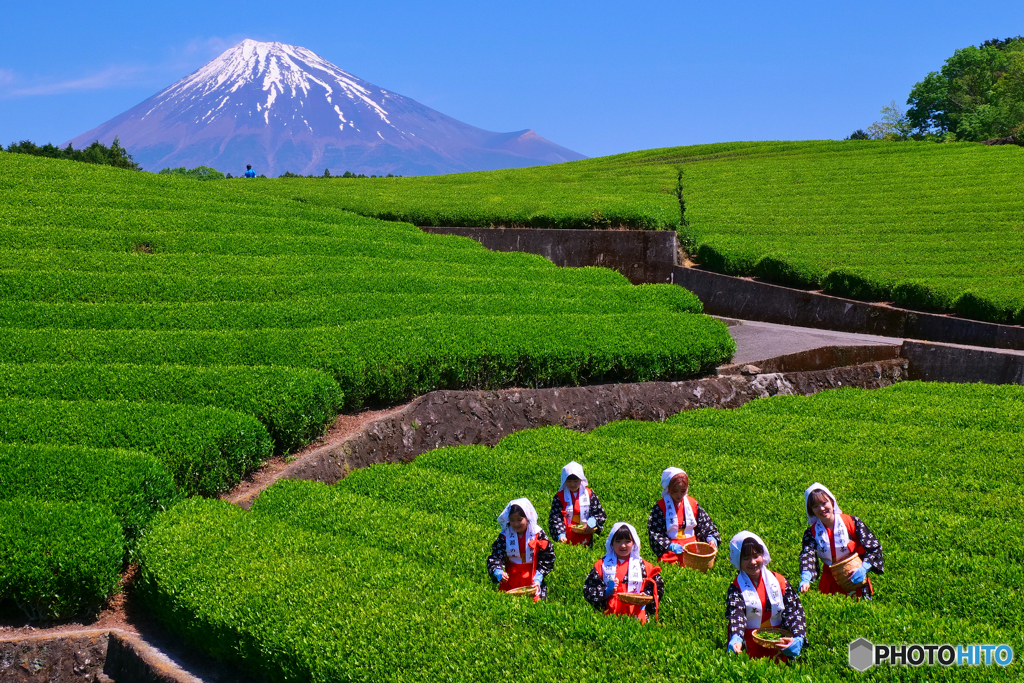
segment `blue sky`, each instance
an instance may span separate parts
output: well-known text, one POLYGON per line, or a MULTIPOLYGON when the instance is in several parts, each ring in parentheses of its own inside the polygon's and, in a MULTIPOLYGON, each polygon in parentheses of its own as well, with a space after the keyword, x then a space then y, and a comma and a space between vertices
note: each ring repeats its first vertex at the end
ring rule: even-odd
POLYGON ((350 73, 478 127, 503 132, 532 128, 552 141, 591 157, 656 147, 739 140, 842 138, 879 118, 878 110, 892 100, 903 103, 911 87, 957 48, 1024 33, 1024 2, 815 2, 561 1, 333 3, 237 1, 233 2, 11 2, 3 12, 3 39, 0 43, 0 144, 23 139, 59 144, 111 118, 178 80, 242 39, 273 40, 307 47, 350 73))

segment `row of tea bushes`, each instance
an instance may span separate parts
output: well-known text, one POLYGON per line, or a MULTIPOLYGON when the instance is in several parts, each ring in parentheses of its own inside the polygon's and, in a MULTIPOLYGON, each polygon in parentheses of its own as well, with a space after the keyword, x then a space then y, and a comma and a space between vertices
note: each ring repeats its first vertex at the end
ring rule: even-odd
POLYGON ((488 316, 499 310, 505 316, 528 315, 621 315, 652 312, 702 313, 701 301, 688 290, 670 285, 646 284, 633 287, 567 290, 561 289, 543 294, 475 294, 466 292, 418 294, 360 293, 317 298, 256 302, 238 301, 151 303, 76 303, 0 302, 0 327, 84 329, 129 329, 148 330, 285 329, 338 326, 358 321, 444 313, 471 316, 488 316))
POLYGON ((182 491, 186 493, 211 495, 224 491, 272 453, 272 441, 265 427, 253 417, 218 408, 165 403, 117 401, 69 401, 8 398, 0 402, 0 442, 26 444, 46 444, 138 450, 154 455, 165 465, 182 491))
POLYGON ((154 365, 103 365, 91 363, 60 364, 40 363, 0 364, 0 398, 53 399, 64 401, 112 401, 149 402, 218 407, 252 416, 259 420, 271 435, 277 453, 286 453, 298 448, 317 436, 333 421, 343 402, 343 396, 336 382, 326 374, 313 370, 285 367, 154 365))
MULTIPOLYGON (((285 480, 264 492, 248 513, 214 501, 193 501, 161 516, 143 546, 142 593, 167 624, 198 647, 275 681, 410 680, 424 678, 551 680, 570 672, 578 680, 652 680, 682 676, 689 680, 841 680, 848 676, 847 644, 862 636, 876 643, 1006 643, 1023 652, 1024 540, 1018 532, 1024 475, 1018 465, 1024 387, 906 383, 878 391, 839 390, 808 397, 774 397, 728 411, 707 409, 683 413, 663 423, 616 422, 584 435, 556 427, 518 432, 492 448, 473 446, 435 450, 403 465, 377 465, 354 472, 335 486, 285 480), (659 626, 599 615, 582 598, 583 579, 601 552, 558 545, 548 601, 537 605, 495 592, 484 563, 498 529, 494 519, 509 499, 526 495, 540 512, 543 526, 561 466, 573 459, 581 462, 611 521, 627 520, 641 531, 644 556, 652 560, 644 531, 650 508, 660 496, 659 472, 667 466, 682 466, 691 476, 691 493, 714 518, 725 540, 744 528, 760 534, 770 546, 773 568, 795 583, 805 522, 804 487, 819 480, 835 491, 842 511, 861 517, 883 542, 886 574, 875 578, 876 599, 862 602, 810 592, 802 596, 808 619, 808 641, 799 663, 785 668, 726 654, 723 597, 735 574, 724 551, 709 574, 667 566, 659 626)), ((1010 667, 876 668, 861 676, 869 680, 1001 681, 1020 674, 1020 661, 1010 667)))
POLYGON ((332 328, 203 331, 65 330, 55 336, 51 330, 0 329, 0 363, 27 363, 174 364, 209 366, 267 366, 286 365, 312 368, 329 373, 340 385, 348 411, 369 403, 396 403, 433 390, 458 387, 553 386, 623 381, 634 382, 681 378, 708 371, 732 355, 736 347, 724 324, 706 316, 655 311, 641 315, 488 317, 441 315, 362 321, 332 328))

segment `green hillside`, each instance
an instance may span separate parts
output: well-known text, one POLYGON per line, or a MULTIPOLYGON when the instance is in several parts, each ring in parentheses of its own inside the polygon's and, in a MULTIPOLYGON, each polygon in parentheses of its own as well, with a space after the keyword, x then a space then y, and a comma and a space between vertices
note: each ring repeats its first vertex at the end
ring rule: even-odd
POLYGON ((343 210, 252 191, 240 183, 208 182, 0 152, 0 455, 0 482, 21 482, 0 492, 0 593, 35 618, 57 618, 95 607, 115 588, 119 570, 154 514, 186 495, 214 495, 230 488, 274 453, 288 453, 318 436, 340 411, 396 403, 439 388, 566 385, 679 378, 698 375, 729 359, 736 348, 724 325, 700 313, 702 304, 689 292, 669 285, 636 286, 607 268, 561 269, 536 255, 491 253, 469 239, 424 234, 412 225, 366 218, 343 210))
POLYGON ((196 647, 275 681, 472 680, 572 680, 803 681, 1001 681, 1019 678, 1022 665, 979 667, 879 667, 859 676, 847 666, 847 644, 862 636, 876 643, 1006 643, 1023 653, 1024 537, 1019 533, 1024 475, 1018 466, 1024 387, 908 383, 873 391, 850 389, 759 400, 735 410, 704 410, 682 413, 664 423, 616 422, 585 435, 558 428, 518 432, 491 449, 481 446, 439 449, 402 465, 376 465, 355 472, 333 487, 311 482, 283 481, 263 493, 249 513, 220 501, 191 500, 160 518, 144 542, 141 588, 153 612, 196 647), (744 528, 760 534, 769 546, 773 568, 795 583, 805 519, 802 490, 816 480, 832 488, 843 511, 858 516, 878 535, 883 546, 885 575, 873 578, 877 596, 863 603, 811 591, 802 597, 808 620, 808 644, 799 663, 788 668, 725 653, 724 595, 735 574, 724 551, 709 574, 667 566, 659 626, 599 614, 582 598, 583 581, 601 551, 557 545, 548 601, 536 605, 495 591, 484 564, 498 530, 495 518, 510 499, 526 495, 545 519, 561 468, 569 460, 580 461, 612 522, 628 521, 640 530, 647 560, 646 519, 660 493, 659 474, 667 466, 683 466, 691 476, 691 492, 714 519, 726 540, 744 528))
POLYGON ((681 219, 677 188, 685 201, 687 225, 680 232, 683 242, 702 266, 731 275, 756 276, 781 284, 824 290, 829 293, 1003 323, 1024 323, 1024 176, 1020 173, 1024 151, 1014 146, 871 141, 730 143, 652 150, 545 167, 433 177, 351 180, 274 180, 244 185, 254 194, 299 198, 316 205, 346 208, 364 215, 408 221, 420 225, 484 226, 677 228, 681 219))

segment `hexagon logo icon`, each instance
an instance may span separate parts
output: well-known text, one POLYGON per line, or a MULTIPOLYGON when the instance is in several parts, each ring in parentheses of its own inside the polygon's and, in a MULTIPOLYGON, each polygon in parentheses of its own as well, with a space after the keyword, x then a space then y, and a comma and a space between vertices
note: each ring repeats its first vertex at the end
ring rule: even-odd
POLYGON ((849 644, 849 665, 856 670, 860 672, 866 671, 874 665, 874 646, 871 642, 864 638, 859 638, 849 644))

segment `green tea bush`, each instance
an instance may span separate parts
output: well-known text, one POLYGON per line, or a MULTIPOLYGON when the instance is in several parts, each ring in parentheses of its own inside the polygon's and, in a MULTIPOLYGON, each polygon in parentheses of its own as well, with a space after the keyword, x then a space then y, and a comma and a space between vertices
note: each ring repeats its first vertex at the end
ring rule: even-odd
MULTIPOLYGON (((281 481, 263 493, 248 513, 216 501, 189 501, 160 516, 143 544, 142 594, 164 622, 199 648, 274 681, 477 679, 553 680, 570 671, 579 680, 805 681, 847 679, 847 644, 862 636, 876 643, 1005 643, 1022 652, 1024 539, 1017 532, 1024 475, 1017 465, 1024 413, 1024 387, 904 383, 883 390, 830 390, 811 397, 774 397, 730 411, 707 409, 683 413, 664 423, 616 422, 584 435, 556 427, 514 433, 493 448, 478 446, 439 449, 406 464, 376 465, 354 472, 332 488, 315 482, 281 481), (844 511, 861 517, 883 541, 886 574, 873 579, 877 596, 861 603, 812 591, 801 596, 808 618, 808 641, 800 661, 786 668, 725 653, 724 595, 735 574, 724 551, 707 575, 670 565, 663 570, 666 588, 658 626, 602 616, 582 599, 582 581, 602 551, 558 545, 548 600, 537 605, 495 592, 484 563, 498 529, 494 519, 509 499, 526 495, 545 516, 562 464, 581 461, 611 520, 626 520, 641 530, 644 557, 653 559, 643 531, 650 508, 660 496, 659 472, 667 466, 682 466, 691 476, 691 491, 727 538, 745 528, 762 535, 772 551, 772 568, 796 582, 805 517, 802 492, 812 481, 822 481, 835 492, 844 511)), ((1020 661, 1009 667, 876 667, 858 677, 873 681, 1001 681, 1020 676, 1020 661)))
POLYGON ((117 590, 123 550, 122 529, 117 519, 106 507, 74 502, 61 502, 25 498, 13 500, 0 500, 0 597, 12 600, 30 619, 58 619, 95 609, 117 590))
POLYGON ((217 408, 160 403, 138 403, 123 401, 71 401, 14 399, 0 400, 0 442, 35 444, 73 445, 95 448, 121 448, 142 451, 161 459, 184 493, 212 495, 227 489, 271 455, 272 442, 265 428, 253 417, 217 408))
POLYGON ((581 316, 466 317, 442 315, 363 321, 341 327, 275 330, 158 332, 127 330, 64 330, 58 337, 49 330, 0 329, 0 363, 80 362, 110 364, 284 365, 314 368, 331 374, 343 390, 346 409, 354 410, 366 403, 394 403, 440 388, 569 385, 622 381, 632 382, 687 377, 708 371, 733 355, 736 346, 723 323, 702 315, 651 312, 641 317, 629 315, 581 316))
POLYGON ((86 401, 106 400, 140 402, 157 402, 219 407, 254 416, 266 427, 279 453, 294 450, 321 434, 326 426, 333 421, 343 401, 343 396, 336 382, 324 373, 296 368, 147 365, 102 365, 87 363, 41 364, 0 364, 0 397, 86 401))
POLYGON ((0 327, 24 328, 176 330, 259 329, 275 328, 284 329, 339 326, 358 321, 440 313, 488 316, 499 310, 505 315, 622 315, 660 311, 687 313, 703 313, 701 301, 686 289, 666 284, 646 284, 633 287, 540 290, 525 296, 517 294, 476 294, 468 292, 415 294, 358 293, 328 297, 260 302, 236 301, 138 304, 130 303, 64 303, 0 302, 0 327))
POLYGON ((123 531, 126 559, 130 559, 145 529, 155 514, 172 506, 180 496, 166 467, 155 457, 136 451, 39 444, 22 444, 0 443, 0 500, 30 498, 51 501, 74 502, 107 509, 116 517, 123 531))

